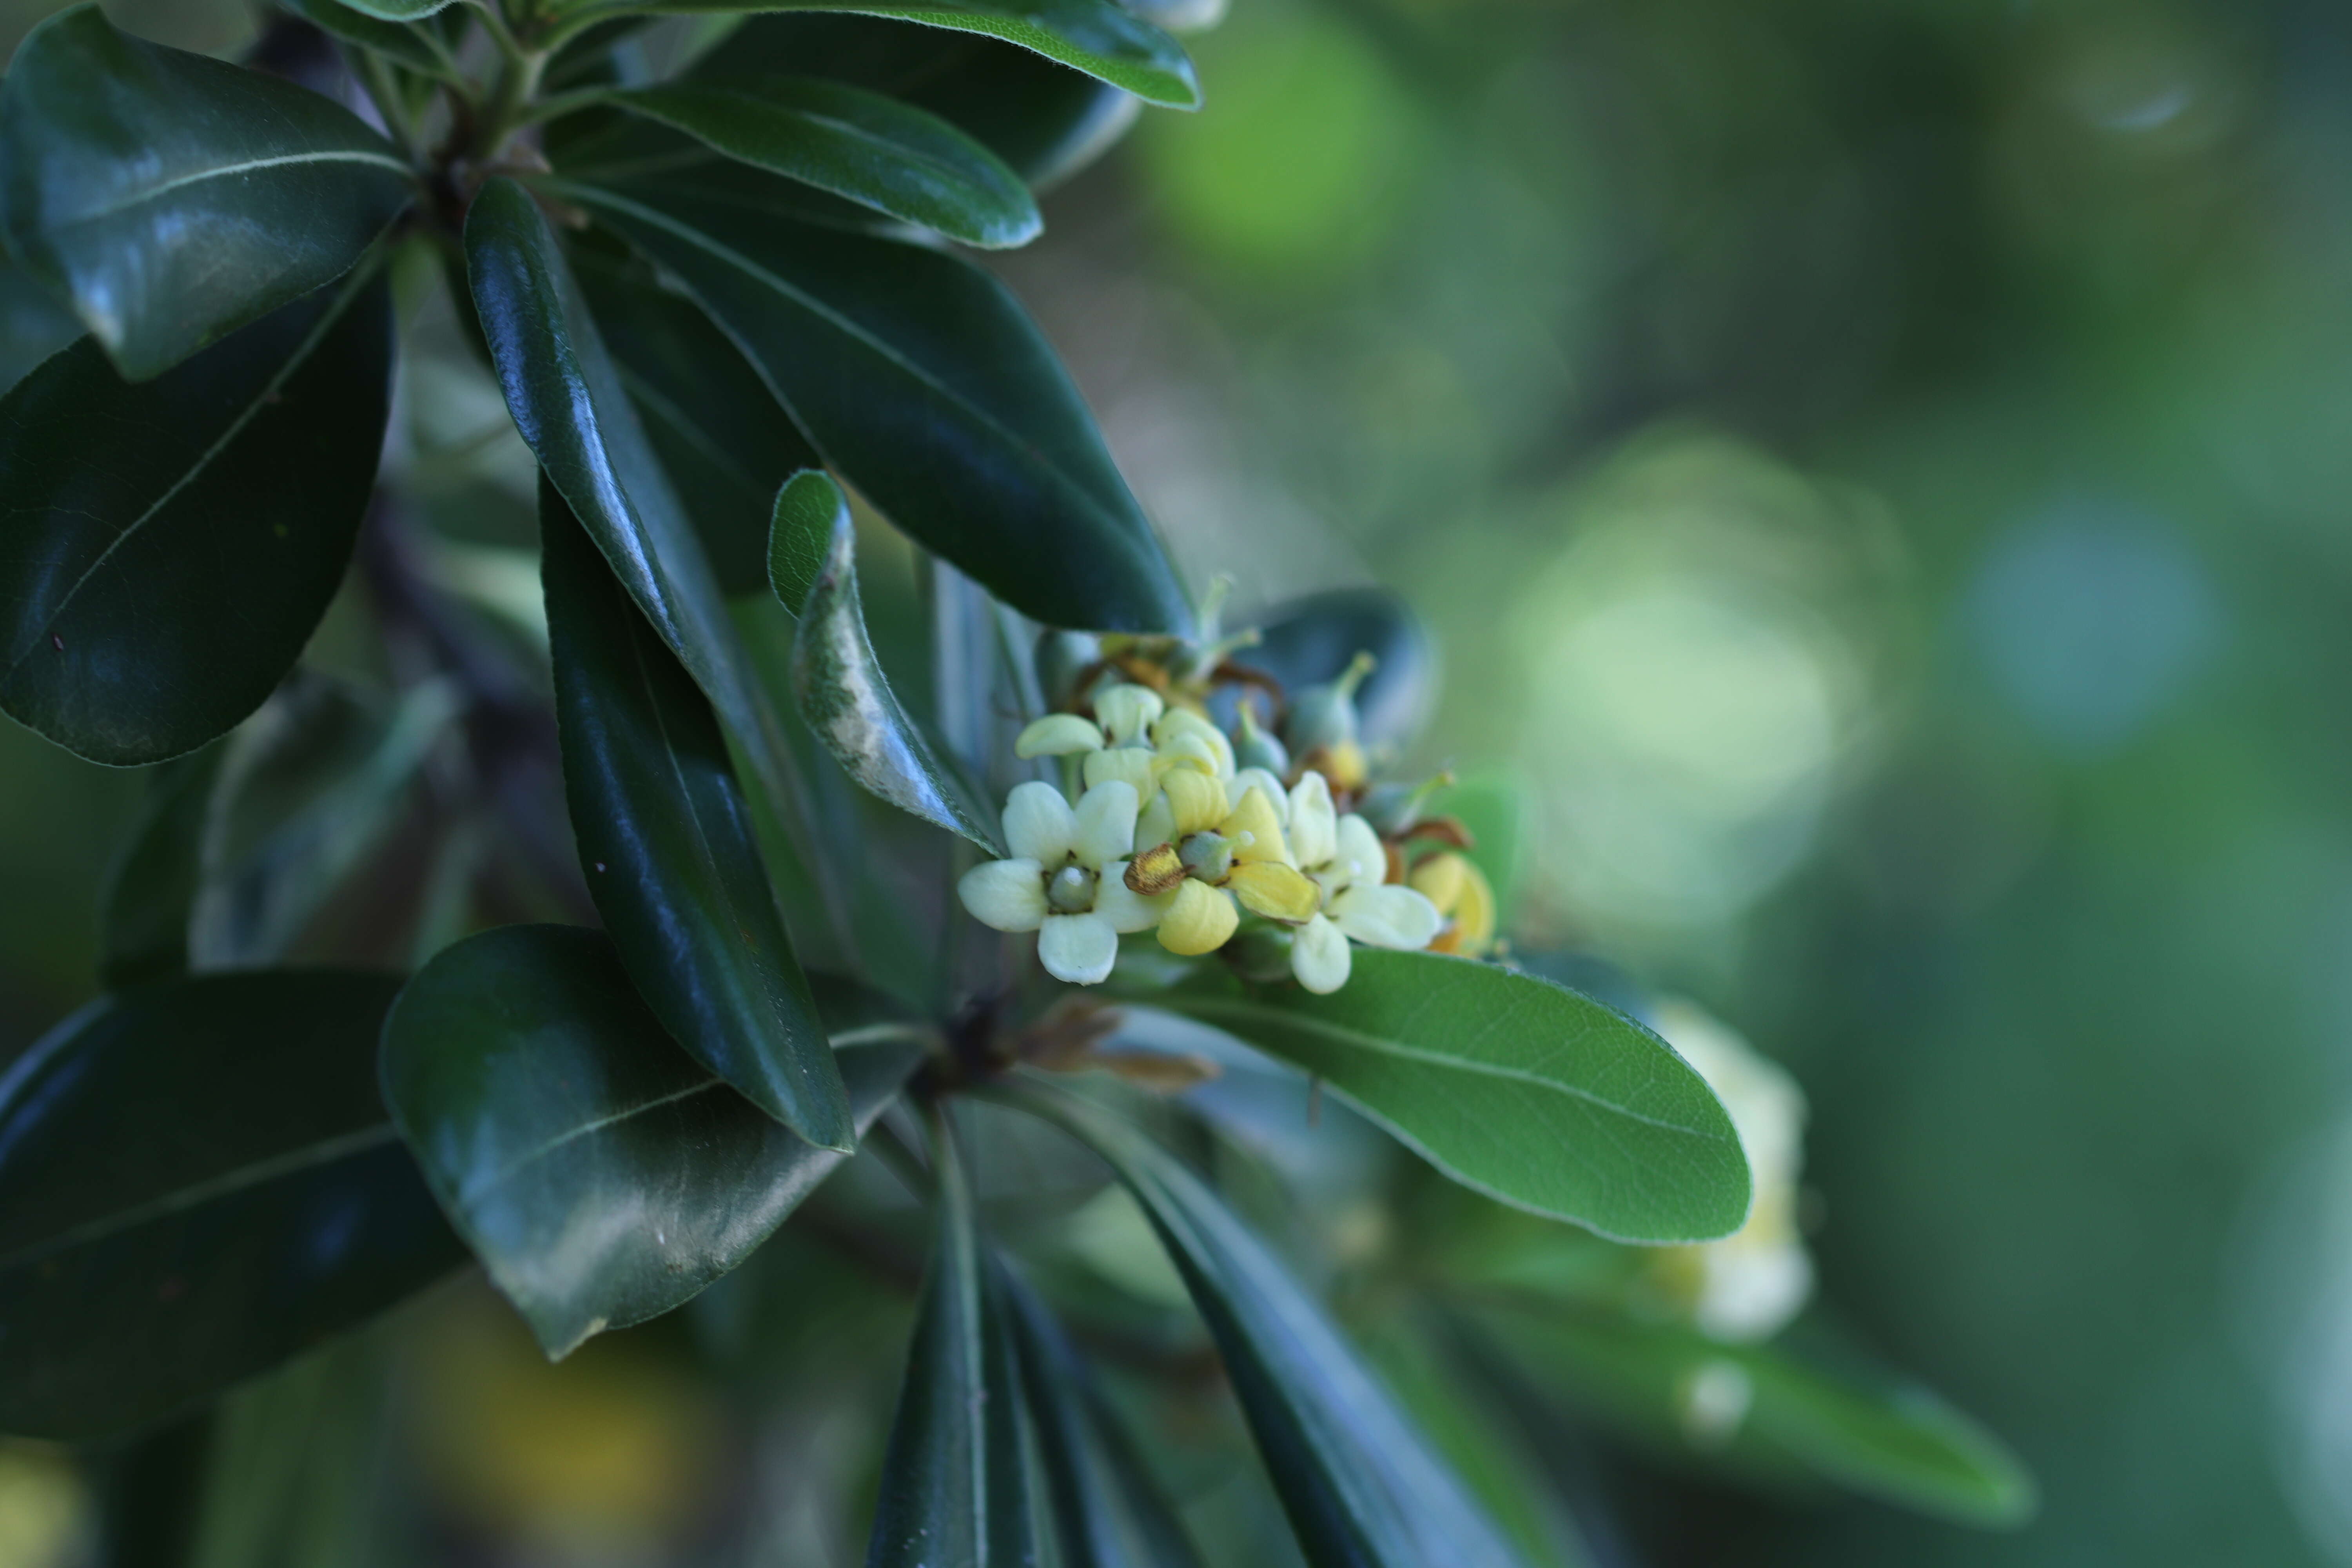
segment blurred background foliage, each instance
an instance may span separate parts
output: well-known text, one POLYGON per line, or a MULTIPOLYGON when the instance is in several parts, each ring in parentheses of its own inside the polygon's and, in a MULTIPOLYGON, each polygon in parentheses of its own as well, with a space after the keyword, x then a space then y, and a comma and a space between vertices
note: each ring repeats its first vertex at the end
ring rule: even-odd
MULTIPOLYGON (((1316 587, 1377 580, 1410 595, 1437 630, 1448 679, 1422 761, 1517 777, 1528 788, 1517 928, 1523 946, 1582 948, 1707 1004, 1797 1074, 1811 1099, 1807 1205, 1823 1295, 1852 1331, 2002 1433, 2038 1473, 2042 1511, 2017 1535, 1972 1533, 1861 1502, 1759 1501, 1679 1469, 1605 1462, 1600 1548, 1654 1563, 2352 1563, 2352 14, 2320 4, 1903 0, 1245 0, 1196 47, 1210 110, 1160 118, 1048 200, 1048 239, 1003 263, 1087 385, 1127 470, 1194 579, 1233 573, 1239 609, 1316 587)), ((478 1286, 456 1287, 336 1356, 395 1356, 404 1446, 386 1462, 533 1563, 670 1562, 724 1497, 766 1488, 777 1563, 850 1562, 904 1308, 830 1255, 787 1242, 685 1313, 548 1370, 478 1286), (788 1279, 799 1326, 772 1359, 810 1402, 795 1426, 763 1425, 677 1373, 672 1341, 715 1333, 788 1279)), ((0 742, 0 1054, 12 1053, 90 992, 99 877, 141 789, 10 728, 0 742)), ((55 1454, 0 1455, 0 1562, 70 1532, 79 1493, 55 1454)), ((232 49, 254 26, 236 0, 122 0, 123 26, 184 47, 232 49)), ((1267 1500, 1207 1477, 1193 1507, 1264 1540, 1267 1500)), ((0 6, 10 40, 51 5, 0 6)))

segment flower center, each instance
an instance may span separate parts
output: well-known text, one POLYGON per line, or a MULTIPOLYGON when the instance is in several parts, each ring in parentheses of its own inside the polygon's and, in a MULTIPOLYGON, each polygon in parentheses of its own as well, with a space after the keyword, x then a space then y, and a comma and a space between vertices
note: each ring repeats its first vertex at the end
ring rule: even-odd
POLYGON ((1047 880, 1046 894, 1048 904, 1055 911, 1066 914, 1085 913, 1092 910, 1096 901, 1097 872, 1071 864, 1052 874, 1047 880))
POLYGON ((1231 872, 1236 846, 1234 842, 1215 832, 1201 832, 1187 837, 1179 847, 1179 856, 1186 869, 1199 879, 1214 883, 1223 881, 1231 872))

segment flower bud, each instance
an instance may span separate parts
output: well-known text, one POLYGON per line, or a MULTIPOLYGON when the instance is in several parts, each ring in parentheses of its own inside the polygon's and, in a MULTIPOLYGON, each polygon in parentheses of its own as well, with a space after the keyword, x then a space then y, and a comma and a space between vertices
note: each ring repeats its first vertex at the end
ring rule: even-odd
POLYGON ((1259 768, 1279 779, 1288 777, 1290 766, 1289 753, 1280 740, 1258 728, 1252 704, 1245 700, 1240 704, 1238 734, 1232 744, 1236 768, 1259 768))
POLYGON ((1353 695, 1377 662, 1370 652, 1359 652, 1338 680, 1304 690, 1295 700, 1285 727, 1284 738, 1293 754, 1358 748, 1360 724, 1353 695))

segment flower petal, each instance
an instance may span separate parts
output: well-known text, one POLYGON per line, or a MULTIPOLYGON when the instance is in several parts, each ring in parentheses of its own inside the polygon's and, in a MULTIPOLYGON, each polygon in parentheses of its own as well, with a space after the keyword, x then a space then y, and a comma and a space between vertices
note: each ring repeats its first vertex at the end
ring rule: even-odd
POLYGON ((1009 933, 1037 930, 1048 911, 1040 864, 1034 860, 1016 858, 982 863, 966 872, 958 882, 958 894, 968 911, 985 925, 1009 933))
POLYGON ((1173 810, 1164 791, 1155 789, 1138 817, 1135 843, 1141 849, 1173 842, 1177 837, 1173 810))
POLYGON ((1049 916, 1039 932, 1038 951, 1041 962, 1049 973, 1066 982, 1080 984, 1097 984, 1108 976, 1118 954, 1118 935, 1110 921, 1097 911, 1081 914, 1049 916))
POLYGON ((1154 753, 1145 749, 1129 746, 1118 746, 1088 753, 1083 763, 1084 784, 1089 788, 1112 780, 1122 780, 1134 788, 1139 800, 1149 800, 1157 788, 1158 771, 1154 753))
POLYGON ((1333 859, 1352 883, 1378 884, 1385 880, 1388 855, 1377 833, 1360 815, 1350 813, 1339 819, 1335 836, 1336 847, 1333 859))
POLYGON ((1322 774, 1309 771, 1290 792, 1287 830, 1296 863, 1309 869, 1328 866, 1337 854, 1337 817, 1328 785, 1322 774))
POLYGON ((1262 789, 1253 788, 1240 797, 1238 805, 1219 824, 1218 832, 1236 844, 1234 858, 1242 863, 1272 862, 1288 865, 1292 858, 1278 818, 1267 795, 1262 789))
POLYGON ((1040 719, 1024 728, 1014 742, 1015 755, 1023 759, 1084 753, 1102 749, 1103 735, 1094 723, 1072 713, 1055 713, 1040 719))
POLYGON ((1074 813, 1059 790, 1050 784, 1034 781, 1018 784, 1010 794, 1003 818, 1004 837, 1014 858, 1036 861, 1042 866, 1059 867, 1076 844, 1077 826, 1074 813))
POLYGON ((1288 824, 1289 796, 1275 773, 1260 766, 1239 769, 1227 784, 1229 795, 1237 800, 1244 797, 1251 788, 1260 788, 1265 793, 1276 817, 1286 828, 1288 824))
POLYGON ((1180 732, 1158 749, 1157 754, 1163 768, 1188 767, 1214 778, 1230 770, 1221 768, 1218 753, 1206 739, 1196 733, 1180 732))
POLYGON ((1292 922, 1303 921, 1316 915, 1321 901, 1320 889, 1295 868, 1278 860, 1237 864, 1224 884, 1250 911, 1270 919, 1292 922))
POLYGON ((1197 955, 1215 950, 1232 936, 1239 922, 1239 913, 1231 896, 1223 890, 1190 879, 1180 887, 1160 923, 1158 933, 1160 943, 1171 952, 1184 955, 1197 955))
POLYGON ((1128 933, 1148 930, 1158 924, 1175 900, 1175 890, 1151 897, 1136 892, 1126 885, 1127 861, 1108 862, 1101 869, 1101 879, 1097 887, 1095 911, 1109 921, 1116 932, 1128 933))
POLYGON ((1473 956, 1482 955, 1492 946, 1497 921, 1496 902, 1493 889, 1476 864, 1462 854, 1448 851, 1427 858, 1410 874, 1408 885, 1424 893, 1451 924, 1434 944, 1441 950, 1473 956))
POLYGON ((1127 858, 1134 851, 1139 804, 1137 791, 1123 780, 1111 780, 1087 789, 1075 812, 1076 830, 1074 852, 1080 864, 1098 869, 1108 860, 1127 858))
POLYGON ((1329 916, 1348 936, 1372 945, 1402 950, 1423 949, 1438 933, 1444 920, 1425 895, 1401 885, 1375 885, 1359 882, 1340 891, 1331 901, 1329 916))
POLYGON ((1093 700, 1097 718, 1114 746, 1123 748, 1145 746, 1149 730, 1160 717, 1166 705, 1159 694, 1149 688, 1133 684, 1110 686, 1093 700))
POLYGON ((1171 841, 1213 828, 1226 816, 1230 808, 1221 781, 1184 767, 1169 771, 1161 779, 1161 786, 1172 816, 1171 841))
POLYGON ((1189 709, 1176 708, 1169 710, 1153 728, 1151 733, 1154 744, 1166 752, 1181 735, 1197 736, 1205 744, 1215 763, 1215 771, 1220 778, 1230 778, 1234 771, 1234 757, 1230 741, 1213 722, 1189 709))
POLYGON ((1326 995, 1338 990, 1347 982, 1351 965, 1348 938, 1327 918, 1318 913, 1294 934, 1291 956, 1292 973, 1308 992, 1326 995))

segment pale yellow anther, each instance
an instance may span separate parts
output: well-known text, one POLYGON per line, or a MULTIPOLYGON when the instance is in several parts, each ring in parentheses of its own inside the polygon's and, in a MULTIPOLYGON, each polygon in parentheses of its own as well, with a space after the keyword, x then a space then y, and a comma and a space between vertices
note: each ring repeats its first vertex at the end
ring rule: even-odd
POLYGON ((1225 884, 1244 907, 1263 917, 1295 923, 1305 921, 1318 912, 1321 897, 1320 889, 1300 871, 1276 859, 1236 865, 1225 884))
POLYGON ((1236 843, 1235 859, 1242 863, 1276 862, 1288 864, 1291 860, 1279 816, 1263 789, 1254 786, 1242 795, 1239 805, 1218 824, 1217 831, 1236 843))
POLYGON ((1103 734, 1094 723, 1075 714, 1058 713, 1041 718, 1025 727, 1015 740, 1015 755, 1023 759, 1076 754, 1098 751, 1103 745, 1103 734))
POLYGON ((1181 767, 1168 771, 1160 781, 1172 816, 1172 838, 1179 839, 1192 834, 1211 830, 1226 817, 1229 808, 1222 782, 1211 775, 1181 767))
POLYGON ((1190 879, 1182 883, 1157 929, 1160 942, 1170 952, 1187 956, 1203 954, 1221 947, 1234 933, 1239 923, 1239 912, 1233 897, 1223 889, 1190 879))

